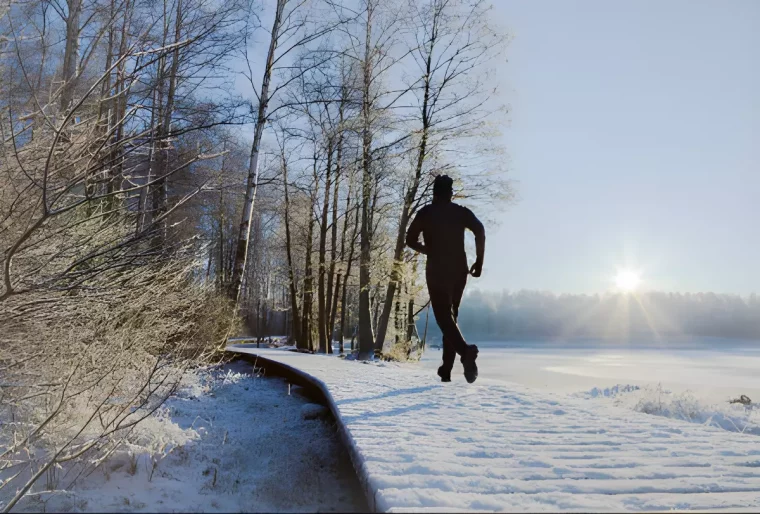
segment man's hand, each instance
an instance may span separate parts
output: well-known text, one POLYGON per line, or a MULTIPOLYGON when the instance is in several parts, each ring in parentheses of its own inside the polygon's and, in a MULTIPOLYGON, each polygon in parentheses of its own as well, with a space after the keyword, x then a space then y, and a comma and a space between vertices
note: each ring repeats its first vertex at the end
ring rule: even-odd
POLYGON ((419 242, 419 237, 422 231, 422 221, 420 217, 420 213, 418 213, 413 220, 407 232, 405 242, 407 246, 416 251, 423 254, 427 254, 425 245, 419 242))
POLYGON ((469 272, 473 277, 477 278, 481 276, 482 270, 482 262, 478 261, 476 261, 471 267, 469 272))
POLYGON ((426 255, 427 253, 425 245, 416 241, 414 242, 407 242, 407 246, 414 250, 415 251, 426 255))

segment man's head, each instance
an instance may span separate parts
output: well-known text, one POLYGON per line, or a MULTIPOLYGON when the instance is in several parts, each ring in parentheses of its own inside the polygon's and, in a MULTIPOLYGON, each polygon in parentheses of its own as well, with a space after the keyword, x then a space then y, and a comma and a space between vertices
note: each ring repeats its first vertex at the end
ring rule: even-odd
POLYGON ((433 188, 433 194, 434 200, 441 201, 451 201, 453 194, 453 180, 446 175, 437 175, 434 181, 433 188))

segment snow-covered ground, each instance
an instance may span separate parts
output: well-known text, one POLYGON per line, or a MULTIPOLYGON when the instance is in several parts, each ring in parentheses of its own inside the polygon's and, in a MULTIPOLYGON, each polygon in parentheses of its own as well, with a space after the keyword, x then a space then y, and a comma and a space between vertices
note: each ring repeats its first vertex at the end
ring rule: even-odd
POLYGON ((366 510, 366 502, 350 461, 333 428, 317 416, 319 409, 297 394, 288 395, 288 386, 282 379, 252 377, 252 365, 238 361, 225 367, 189 372, 177 394, 154 416, 139 425, 129 444, 123 447, 92 473, 71 485, 72 478, 62 469, 52 483, 40 484, 13 510, 43 512, 338 512, 366 510), (51 485, 54 491, 43 491, 51 485))
MULTIPOLYGON (((678 412, 691 410, 683 400, 687 390, 699 389, 716 397, 725 410, 744 422, 754 423, 753 413, 727 404, 726 398, 760 390, 759 378, 753 380, 749 373, 759 365, 760 354, 752 349, 736 350, 685 349, 680 354, 666 348, 546 348, 519 348, 481 345, 479 380, 471 386, 465 383, 458 363, 452 383, 442 385, 434 374, 441 353, 429 349, 421 364, 369 363, 347 362, 335 357, 301 354, 280 350, 244 349, 303 370, 325 383, 364 463, 360 470, 369 480, 375 495, 371 500, 378 510, 573 511, 631 511, 683 509, 760 510, 760 439, 750 431, 741 432, 711 422, 714 417, 686 419, 678 412)), ((696 414, 712 407, 711 398, 699 398, 696 414)))

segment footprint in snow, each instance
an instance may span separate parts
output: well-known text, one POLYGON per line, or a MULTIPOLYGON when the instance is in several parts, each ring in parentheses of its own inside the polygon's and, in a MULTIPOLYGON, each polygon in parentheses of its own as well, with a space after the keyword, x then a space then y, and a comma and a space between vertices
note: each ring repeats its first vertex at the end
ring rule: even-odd
POLYGON ((521 460, 519 463, 521 466, 530 467, 549 468, 554 467, 550 464, 542 461, 536 460, 521 460))

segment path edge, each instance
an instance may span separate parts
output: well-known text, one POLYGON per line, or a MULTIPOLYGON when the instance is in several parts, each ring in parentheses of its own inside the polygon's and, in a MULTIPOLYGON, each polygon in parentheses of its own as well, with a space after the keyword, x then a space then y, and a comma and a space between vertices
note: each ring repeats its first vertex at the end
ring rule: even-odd
POLYGON ((270 374, 282 377, 297 385, 317 391, 322 396, 336 421, 341 441, 346 448, 355 471, 359 480, 369 508, 370 512, 385 512, 387 509, 378 506, 377 495, 378 489, 374 486, 367 470, 366 460, 360 452, 352 435, 345 423, 334 399, 325 383, 319 379, 297 368, 252 352, 256 348, 245 348, 245 352, 239 351, 234 345, 226 347, 225 351, 233 354, 238 358, 245 360, 265 369, 270 374))

